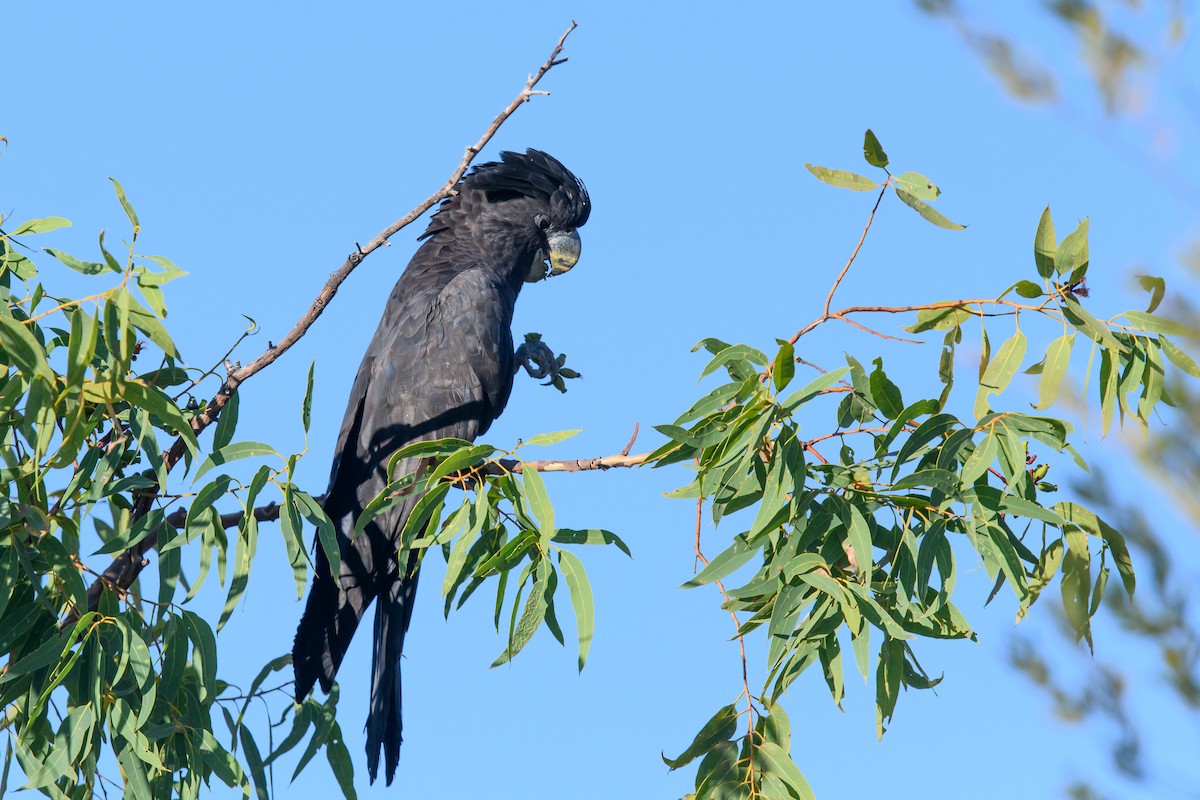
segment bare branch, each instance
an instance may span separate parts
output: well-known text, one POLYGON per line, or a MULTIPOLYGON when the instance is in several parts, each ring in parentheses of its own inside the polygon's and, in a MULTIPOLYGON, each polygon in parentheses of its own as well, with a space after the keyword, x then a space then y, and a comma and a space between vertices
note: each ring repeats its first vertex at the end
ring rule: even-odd
MULTIPOLYGON (((644 463, 649 454, 645 453, 632 455, 622 454, 587 459, 563 460, 520 461, 512 459, 504 459, 486 464, 481 470, 487 474, 520 473, 525 465, 533 466, 539 473, 572 472, 595 470, 603 471, 615 468, 632 468, 644 463)), ((272 502, 254 509, 254 517, 259 522, 275 521, 279 518, 281 507, 278 503, 272 502)), ((228 529, 238 527, 244 518, 244 512, 238 511, 219 515, 221 528, 228 529)), ((166 517, 166 522, 176 528, 182 528, 186 523, 188 508, 179 508, 166 517)), ((453 483, 458 477, 455 473, 446 478, 453 483)), ((319 503, 324 503, 324 495, 313 498, 319 503)))
POLYGON ((501 460, 500 464, 506 469, 512 472, 521 473, 523 465, 533 466, 540 473, 553 472, 572 472, 592 470, 605 470, 613 468, 626 468, 638 466, 648 458, 649 453, 642 453, 633 455, 622 454, 590 459, 582 459, 565 461, 553 460, 523 462, 508 460, 501 460))
MULTIPOLYGON (((533 90, 549 70, 568 59, 559 57, 567 37, 578 25, 572 21, 571 26, 562 34, 549 57, 535 73, 529 77, 519 94, 498 115, 474 144, 468 147, 459 163, 442 187, 364 244, 358 244, 339 269, 332 274, 309 308, 285 336, 248 364, 230 369, 225 381, 203 411, 192 418, 191 429, 197 434, 214 422, 222 409, 240 385, 278 359, 304 335, 333 299, 340 287, 364 258, 379 248, 389 244, 388 240, 439 202, 451 196, 474 159, 517 108, 538 93, 533 90)), ((139 543, 116 558, 88 590, 89 609, 96 609, 105 584, 125 589, 130 586, 147 563, 144 555, 157 544, 157 533, 152 533, 139 543)), ((182 459, 186 449, 185 438, 179 437, 162 456, 168 471, 182 459)), ((153 492, 141 496, 135 508, 135 514, 141 516, 148 512, 157 495, 153 492)))

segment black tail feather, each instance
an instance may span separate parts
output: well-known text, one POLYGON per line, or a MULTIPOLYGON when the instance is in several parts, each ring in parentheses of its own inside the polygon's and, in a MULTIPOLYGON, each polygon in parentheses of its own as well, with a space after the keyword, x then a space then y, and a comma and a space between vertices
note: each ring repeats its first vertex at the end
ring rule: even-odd
MULTIPOLYGON (((295 699, 301 703, 318 682, 325 693, 330 691, 336 674, 360 620, 373 598, 370 591, 359 583, 346 580, 347 564, 343 563, 341 579, 335 581, 330 575, 328 562, 318 544, 314 580, 294 641, 292 654, 295 679, 295 699)), ((345 563, 347 555, 353 556, 352 552, 342 556, 345 563)))
POLYGON ((401 659, 405 637, 411 618, 417 583, 415 552, 405 577, 398 577, 380 597, 375 616, 371 695, 370 708, 366 725, 367 737, 366 748, 370 781, 374 782, 378 773, 380 749, 383 751, 387 786, 391 784, 397 768, 402 740, 402 702, 401 659))

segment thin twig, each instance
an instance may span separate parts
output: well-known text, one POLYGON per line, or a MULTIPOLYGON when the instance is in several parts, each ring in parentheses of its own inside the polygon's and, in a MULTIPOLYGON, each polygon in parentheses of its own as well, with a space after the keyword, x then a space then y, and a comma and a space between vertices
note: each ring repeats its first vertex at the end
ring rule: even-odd
MULTIPOLYGON (((568 59, 559 57, 567 37, 578 25, 573 22, 556 44, 549 57, 535 73, 529 76, 520 92, 492 122, 477 141, 467 148, 461 160, 443 186, 407 213, 349 255, 341 267, 333 273, 310 307, 284 337, 247 365, 231 369, 225 381, 203 411, 191 419, 192 432, 197 434, 214 422, 221 410, 241 384, 274 362, 304 335, 332 300, 342 284, 367 255, 388 243, 388 239, 413 222, 436 204, 451 196, 475 157, 513 113, 536 94, 546 94, 534 89, 549 70, 568 59)), ((157 535, 155 531, 115 559, 88 591, 89 609, 96 609, 105 585, 127 588, 137 577, 146 564, 145 554, 157 544, 157 535)), ((162 456, 168 472, 182 459, 186 451, 186 440, 181 435, 162 456)), ((148 512, 154 500, 154 494, 150 493, 140 498, 134 513, 140 516, 148 512)))
MULTIPOLYGON (((891 177, 884 183, 874 205, 859 240, 852 253, 831 287, 826 299, 823 310, 823 315, 828 316, 835 292, 853 264, 863 244, 873 222, 874 217, 887 190, 891 177)), ((790 341, 793 345, 798 336, 790 341)))
POLYGON ((639 432, 640 424, 636 421, 630 440, 620 453, 621 456, 627 456, 635 443, 639 432))
POLYGON ((887 340, 915 344, 923 344, 918 340, 898 337, 880 332, 866 326, 851 319, 836 314, 830 315, 830 319, 835 319, 844 322, 865 332, 887 340))
MULTIPOLYGON (((1057 318, 1055 310, 1047 308, 1048 303, 1044 302, 1039 305, 1026 304, 1000 298, 973 298, 904 306, 851 306, 820 316, 795 333, 790 341, 794 344, 797 340, 825 322, 835 319, 857 325, 845 317, 850 314, 869 313, 901 313, 948 308, 961 308, 964 312, 979 317, 991 316, 981 308, 985 305, 998 305, 1012 308, 1016 312, 1024 310, 1038 312, 1057 318), (980 305, 979 309, 971 308, 975 305, 980 305)), ((892 338, 874 331, 867 331, 886 338, 892 338)), ((900 340, 908 342, 915 340, 900 340)))
MULTIPOLYGON (((741 629, 741 624, 736 612, 730 608, 729 613, 735 625, 739 646, 743 683, 743 695, 746 699, 747 705, 747 734, 752 747, 754 732, 754 715, 753 696, 750 691, 748 681, 748 663, 745 650, 744 635, 740 633, 741 629)), ((703 498, 699 498, 697 502, 697 509, 695 531, 695 556, 706 568, 710 562, 701 551, 700 540, 702 521, 703 498)), ((718 579, 714 582, 722 594, 726 607, 730 602, 730 598, 722 581, 718 579)))

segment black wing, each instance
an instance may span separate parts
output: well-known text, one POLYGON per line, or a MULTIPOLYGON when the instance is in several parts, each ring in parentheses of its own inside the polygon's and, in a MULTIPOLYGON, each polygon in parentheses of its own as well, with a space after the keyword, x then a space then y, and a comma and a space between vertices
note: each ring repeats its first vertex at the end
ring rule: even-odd
MULTIPOLYGON (((410 497, 373 521, 354 539, 353 526, 362 509, 386 486, 388 457, 398 448, 412 441, 449 437, 471 440, 485 431, 504 408, 512 388, 513 354, 510 325, 517 292, 481 267, 456 271, 452 263, 439 264, 439 249, 430 242, 421 248, 389 299, 384 317, 365 355, 354 384, 338 442, 325 509, 338 531, 342 568, 335 581, 323 551, 316 547, 316 576, 293 648, 297 699, 305 697, 317 681, 328 691, 360 620, 371 602, 379 597, 375 625, 371 709, 368 721, 368 769, 375 779, 380 744, 385 750, 388 784, 392 781, 401 739, 399 660, 411 615, 417 580, 415 552, 401 570, 396 558, 399 535, 417 496, 410 497)), ((396 477, 418 470, 421 465, 410 458, 397 466, 396 477)))

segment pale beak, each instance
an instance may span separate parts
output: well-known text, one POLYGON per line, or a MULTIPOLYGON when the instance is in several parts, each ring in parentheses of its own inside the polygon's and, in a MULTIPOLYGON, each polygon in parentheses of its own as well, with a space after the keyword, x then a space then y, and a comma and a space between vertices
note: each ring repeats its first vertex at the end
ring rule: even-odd
POLYGON ((581 240, 576 230, 571 230, 570 232, 553 234, 549 239, 550 252, 549 256, 550 266, 550 275, 555 276, 567 272, 575 266, 580 256, 581 250, 581 240))
POLYGON ((525 280, 529 282, 535 282, 565 273, 574 267, 578 261, 581 250, 581 241, 577 232, 573 230, 569 232, 552 234, 548 239, 549 255, 540 249, 536 252, 525 280))

